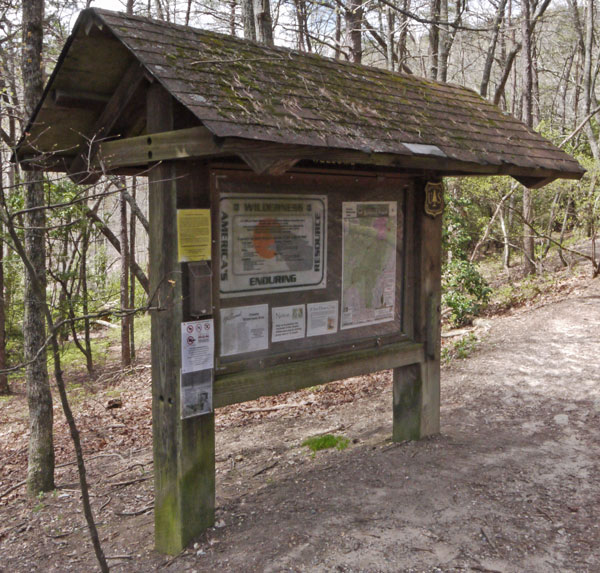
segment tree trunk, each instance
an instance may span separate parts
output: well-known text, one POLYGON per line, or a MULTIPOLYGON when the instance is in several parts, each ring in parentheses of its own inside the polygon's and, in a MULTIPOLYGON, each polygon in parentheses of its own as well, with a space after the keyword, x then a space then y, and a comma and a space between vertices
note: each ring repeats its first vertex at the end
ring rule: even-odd
MULTIPOLYGON (((4 252, 3 229, 1 221, 0 222, 0 395, 5 395, 10 393, 7 374, 1 371, 7 368, 6 349, 6 310, 5 291, 4 268, 4 252)), ((0 194, 4 197, 4 191, 3 187, 4 181, 0 175, 0 194)), ((0 151, 0 174, 3 173, 3 157, 0 151)))
POLYGON ((339 10, 336 11, 335 43, 335 50, 334 57, 337 61, 341 59, 342 51, 341 45, 342 35, 341 14, 339 10))
POLYGON ((429 31, 429 78, 436 80, 438 76, 439 35, 440 5, 440 0, 430 0, 430 17, 431 21, 429 31))
POLYGON ((408 24, 409 20, 406 14, 410 8, 410 0, 402 0, 402 8, 403 12, 400 17, 401 19, 400 31, 398 45, 398 67, 399 71, 407 70, 407 66, 406 62, 407 58, 407 50, 408 24))
MULTIPOLYGON (((3 370, 7 368, 6 352, 6 314, 4 294, 4 264, 3 260, 4 254, 4 241, 0 238, 0 370, 3 370)), ((10 393, 8 381, 8 377, 6 373, 0 372, 0 394, 5 395, 10 393)), ((0 222, 0 237, 2 236, 2 226, 0 222)), ((0 185, 2 185, 2 181, 0 177, 0 185)))
MULTIPOLYGON (((530 0, 522 0, 521 28, 522 42, 522 68, 521 72, 522 80, 522 119, 529 128, 533 126, 532 103, 533 78, 532 67, 531 24, 530 0)), ((526 275, 535 273, 534 254, 534 237, 531 227, 533 220, 533 208, 531 192, 528 188, 523 186, 523 206, 522 210, 523 222, 523 237, 524 269, 526 275)))
POLYGON ((254 14, 253 0, 242 0, 242 18, 244 34, 244 39, 255 41, 256 39, 256 30, 254 14))
POLYGON ((498 7, 493 26, 492 35, 488 49, 480 86, 480 95, 483 97, 487 97, 487 92, 491 75, 491 71, 494 59, 500 28, 504 14, 507 0, 501 0, 498 7))
POLYGON ((273 26, 270 8, 270 0, 254 0, 254 16, 256 31, 256 37, 257 41, 268 46, 274 46, 273 33, 273 26))
POLYGON ((297 29, 296 27, 297 49, 300 51, 305 51, 305 29, 303 21, 303 14, 301 8, 302 0, 294 0, 294 3, 297 29))
POLYGON ((386 28, 387 32, 386 47, 386 54, 387 68, 392 71, 394 71, 395 49, 395 35, 394 31, 395 27, 395 14, 391 7, 388 7, 386 17, 387 15, 387 24, 386 28))
MULTIPOLYGON (((592 98, 594 94, 592 87, 593 83, 592 74, 592 66, 594 38, 594 0, 587 0, 587 12, 585 21, 584 56, 583 84, 584 110, 584 117, 590 113, 592 105, 592 98)), ((584 129, 590 145, 593 156, 596 161, 600 161, 600 145, 593 130, 591 123, 587 122, 584 129)))
POLYGON ((364 11, 363 6, 364 0, 349 0, 345 12, 346 36, 346 41, 348 48, 350 61, 356 63, 362 63, 362 28, 364 11))
POLYGON ((90 334, 90 320, 86 317, 89 313, 89 295, 87 281, 87 260, 90 238, 90 230, 88 226, 85 226, 83 233, 81 252, 80 275, 80 282, 82 305, 82 310, 84 317, 84 343, 86 362, 86 367, 89 374, 93 373, 93 359, 90 334))
POLYGON ((439 20, 444 23, 439 24, 438 59, 438 64, 437 79, 443 82, 447 81, 448 66, 449 50, 450 52, 451 40, 450 33, 448 27, 448 0, 439 0, 439 20))
MULTIPOLYGON (((52 428, 53 424, 52 398, 50 390, 46 358, 45 343, 46 332, 44 314, 45 300, 38 298, 45 294, 46 274, 45 242, 44 238, 45 212, 42 208, 26 212, 24 237, 26 252, 31 261, 33 277, 28 271, 25 276, 24 306, 25 314, 23 324, 25 358, 28 363, 26 371, 30 434, 29 441, 27 484, 29 495, 37 495, 40 491, 54 490, 54 454, 52 428), (39 297, 34 286, 36 279, 42 286, 39 297)), ((23 32, 23 74, 25 115, 30 118, 43 92, 42 63, 44 0, 24 0, 22 24, 23 32)), ((24 175, 25 189, 25 206, 28 209, 44 206, 44 191, 39 173, 27 171, 24 175)))
POLYGON ((500 222, 503 238, 503 266, 506 271, 510 268, 510 236, 505 215, 504 212, 504 208, 502 208, 499 214, 500 222))
POLYGON ((540 91, 539 84, 538 61, 538 53, 536 44, 534 41, 532 44, 532 125, 538 125, 540 121, 540 91))
MULTIPOLYGON (((231 0, 230 3, 229 27, 229 34, 235 37, 236 33, 236 14, 237 0, 231 0)), ((187 17, 187 21, 186 25, 190 24, 189 23, 189 17, 187 17)), ((191 5, 192 0, 189 0, 189 4, 191 5)), ((188 7, 188 14, 190 9, 188 7)))
MULTIPOLYGON (((129 225, 130 229, 130 241, 129 245, 130 257, 130 272, 129 281, 130 295, 129 306, 132 310, 136 307, 135 288, 135 275, 133 271, 132 264, 136 259, 136 215, 132 208, 130 216, 130 221, 129 225)), ((135 315, 131 315, 130 320, 130 352, 132 362, 135 358, 135 315)), ((132 177, 132 196, 133 202, 135 202, 137 193, 137 184, 136 177, 132 177)))
MULTIPOLYGON (((128 223, 127 212, 127 202, 121 191, 120 198, 120 233, 121 255, 120 292, 120 299, 121 311, 125 313, 129 306, 129 274, 130 270, 129 257, 128 223)), ((121 362, 123 369, 131 366, 130 326, 130 321, 131 315, 127 314, 123 314, 121 321, 121 362)), ((123 180, 122 185, 125 189, 125 180, 123 180)))

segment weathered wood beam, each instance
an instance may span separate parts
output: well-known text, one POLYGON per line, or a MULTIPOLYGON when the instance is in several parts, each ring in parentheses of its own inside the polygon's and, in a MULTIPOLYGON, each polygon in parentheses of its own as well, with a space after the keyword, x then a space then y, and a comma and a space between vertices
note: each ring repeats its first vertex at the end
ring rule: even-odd
POLYGON ((152 162, 168 160, 222 155, 220 147, 216 144, 212 135, 206 128, 203 126, 146 135, 99 143, 98 162, 106 170, 130 166, 144 167, 152 162))
POLYGON ((422 362, 424 358, 423 344, 406 341, 377 348, 354 351, 350 361, 347 353, 338 354, 302 362, 281 365, 272 367, 267 370, 247 371, 224 375, 216 378, 214 390, 214 406, 219 407, 250 400, 263 396, 298 390, 303 388, 373 372, 422 362))
POLYGON ((184 129, 104 142, 99 145, 99 161, 105 170, 114 170, 126 167, 144 167, 153 162, 174 159, 238 156, 244 160, 258 173, 280 174, 302 160, 329 163, 369 165, 402 169, 428 170, 443 175, 508 175, 538 179, 564 178, 579 179, 581 174, 565 173, 558 170, 534 169, 509 165, 483 165, 443 158, 414 155, 400 155, 385 153, 367 153, 351 150, 304 146, 287 145, 236 138, 227 138, 217 141, 207 128, 201 126, 184 129))
MULTIPOLYGON (((178 262, 177 209, 183 207, 196 207, 198 203, 186 205, 183 201, 189 179, 193 182, 193 199, 208 201, 208 172, 203 176, 192 171, 188 165, 178 173, 177 161, 165 161, 149 172, 149 223, 150 283, 153 302, 157 308, 151 312, 151 341, 153 417, 154 491, 155 547, 160 552, 176 555, 195 537, 214 523, 215 492, 215 442, 213 413, 181 419, 181 322, 191 320, 184 302, 182 266, 178 262)), ((156 131, 172 129, 174 121, 173 97, 156 82, 150 86, 147 95, 148 118, 149 128, 156 131)))
POLYGON ((513 176, 513 178, 526 187, 532 189, 537 189, 541 188, 559 178, 555 176, 544 177, 524 176, 513 176))
POLYGON ((290 169, 300 161, 300 157, 285 158, 269 157, 260 152, 252 151, 246 152, 237 153, 244 161, 256 174, 263 175, 281 175, 290 169))
POLYGON ((89 139, 84 143, 84 147, 69 167, 69 176, 75 183, 92 183, 98 180, 101 174, 96 172, 90 173, 90 169, 98 149, 99 140, 108 136, 126 107, 145 78, 145 72, 140 63, 136 60, 130 66, 120 80, 119 84, 89 133, 89 139))
POLYGON ((56 106, 62 107, 87 109, 101 107, 99 108, 104 108, 110 99, 110 96, 93 92, 81 91, 69 91, 60 89, 52 90, 52 100, 56 106))

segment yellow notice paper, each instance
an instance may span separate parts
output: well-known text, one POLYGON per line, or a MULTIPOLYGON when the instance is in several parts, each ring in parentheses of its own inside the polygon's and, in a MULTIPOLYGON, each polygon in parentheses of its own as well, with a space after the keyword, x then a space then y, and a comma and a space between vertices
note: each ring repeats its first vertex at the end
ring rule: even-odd
POLYGON ((178 245, 178 254, 179 262, 204 261, 211 260, 211 228, 210 209, 185 209, 177 211, 178 245))

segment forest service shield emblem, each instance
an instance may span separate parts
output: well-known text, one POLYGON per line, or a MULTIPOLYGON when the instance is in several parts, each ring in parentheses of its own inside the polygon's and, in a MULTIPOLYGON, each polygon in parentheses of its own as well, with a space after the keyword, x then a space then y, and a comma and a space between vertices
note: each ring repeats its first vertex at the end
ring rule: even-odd
POLYGON ((425 189, 425 204, 424 209, 426 214, 434 218, 443 213, 444 207, 444 187, 443 182, 427 182, 425 189))

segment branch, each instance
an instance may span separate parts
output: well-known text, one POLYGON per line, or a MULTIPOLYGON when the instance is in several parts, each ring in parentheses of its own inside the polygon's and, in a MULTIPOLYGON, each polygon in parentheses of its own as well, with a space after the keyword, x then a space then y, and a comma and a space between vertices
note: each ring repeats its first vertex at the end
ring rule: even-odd
POLYGON ((382 4, 387 6, 409 18, 419 23, 424 24, 432 25, 437 27, 442 26, 447 26, 457 30, 461 30, 475 32, 485 32, 493 30, 493 27, 477 28, 462 25, 456 22, 432 20, 418 16, 414 13, 398 7, 388 0, 380 0, 382 4))
POLYGON ((562 147, 577 135, 593 117, 596 113, 600 112, 600 107, 597 107, 587 115, 571 134, 564 139, 557 147, 562 147))
POLYGON ((476 245, 469 259, 469 262, 473 263, 478 250, 483 243, 487 240, 491 227, 494 222, 504 203, 515 191, 517 189, 517 185, 515 182, 511 187, 510 191, 505 194, 501 199, 496 208, 494 213, 487 226, 483 236, 480 240, 476 245))
POLYGON ((513 49, 509 53, 507 57, 505 67, 500 81, 495 92, 493 101, 494 105, 498 105, 503 93, 511 71, 515 59, 517 55, 521 48, 521 43, 515 45, 513 49))
MULTIPOLYGON (((96 213, 88 206, 84 206, 83 209, 85 214, 97 227, 108 240, 119 254, 121 253, 121 245, 119 240, 112 231, 96 213)), ((138 281, 146 293, 149 294, 149 281, 144 272, 137 262, 133 261, 131 263, 131 267, 138 281)))
POLYGON ((149 224, 148 220, 143 213, 139 207, 136 201, 127 190, 127 188, 122 186, 120 182, 114 179, 116 178, 110 177, 112 183, 119 188, 118 191, 122 193, 124 198, 129 204, 132 210, 148 234, 149 232, 149 224))

